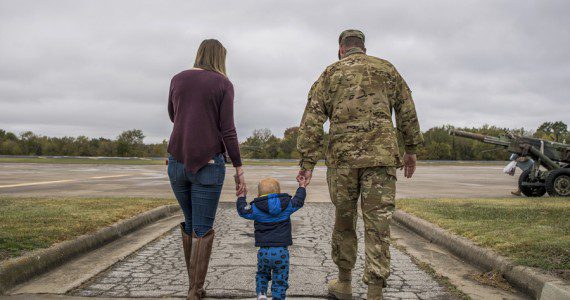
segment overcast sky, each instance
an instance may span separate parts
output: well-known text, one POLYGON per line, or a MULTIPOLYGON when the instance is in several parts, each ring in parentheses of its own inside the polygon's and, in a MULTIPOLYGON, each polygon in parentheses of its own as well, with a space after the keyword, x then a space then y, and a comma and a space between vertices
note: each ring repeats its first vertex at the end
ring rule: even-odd
POLYGON ((0 128, 18 133, 27 130, 51 136, 77 135, 116 137, 121 131, 134 128, 142 129, 147 137, 146 142, 156 142, 168 138, 171 128, 166 109, 169 82, 173 75, 191 66, 199 43, 206 38, 218 38, 228 50, 227 69, 236 91, 235 109, 238 134, 242 140, 257 128, 269 128, 280 137, 285 128, 298 125, 303 112, 309 88, 326 66, 336 61, 338 35, 343 29, 356 28, 365 32, 368 54, 392 61, 411 87, 423 131, 435 125, 478 126, 488 123, 501 126, 534 129, 542 122, 560 120, 570 124, 570 1, 330 1, 188 1, 10 1, 0 0, 0 128))

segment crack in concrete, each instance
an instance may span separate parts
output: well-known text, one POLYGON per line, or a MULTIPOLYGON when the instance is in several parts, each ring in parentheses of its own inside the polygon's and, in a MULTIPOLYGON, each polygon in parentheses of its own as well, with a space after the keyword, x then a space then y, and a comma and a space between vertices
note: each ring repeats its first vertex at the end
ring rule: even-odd
MULTIPOLYGON (((179 229, 175 228, 167 235, 147 245, 95 277, 87 283, 71 293, 81 296, 134 297, 160 297, 169 296, 180 297, 185 296, 188 286, 179 229)), ((254 246, 253 234, 253 222, 239 218, 232 203, 220 203, 215 224, 216 236, 206 284, 208 297, 218 298, 255 297, 255 279, 257 250, 254 246)), ((331 231, 334 220, 334 207, 330 204, 322 203, 308 203, 297 214, 293 221, 294 235, 294 245, 290 247, 291 259, 289 296, 298 296, 327 297, 326 283, 337 275, 336 267, 330 256, 331 231)), ((385 299, 449 299, 454 297, 448 291, 428 274, 415 265, 407 255, 392 247, 392 274, 388 280, 388 286, 385 290, 385 299)), ((360 279, 364 268, 364 243, 361 219, 358 224, 359 228, 359 258, 356 265, 353 278, 354 294, 361 298, 365 297, 366 288, 360 279)))

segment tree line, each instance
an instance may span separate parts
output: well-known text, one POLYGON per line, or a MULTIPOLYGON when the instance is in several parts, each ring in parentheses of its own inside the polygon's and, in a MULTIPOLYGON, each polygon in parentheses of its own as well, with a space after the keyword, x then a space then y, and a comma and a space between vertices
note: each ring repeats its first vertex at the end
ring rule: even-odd
MULTIPOLYGON (((37 135, 29 131, 17 135, 0 129, 0 155, 71 156, 145 157, 166 157, 167 141, 165 140, 160 143, 146 144, 143 141, 145 137, 142 130, 136 129, 124 131, 116 139, 79 137, 50 137, 37 135)), ((508 132, 552 141, 563 142, 570 141, 570 133, 566 124, 561 121, 555 122, 544 122, 534 132, 523 128, 512 129, 488 125, 480 127, 458 128, 448 125, 431 128, 423 133, 425 142, 418 148, 418 158, 422 160, 506 160, 509 155, 506 150, 476 141, 449 135, 449 129, 457 129, 486 135, 499 136, 508 132)), ((243 158, 264 159, 296 159, 300 157, 296 148, 299 127, 292 127, 285 130, 282 138, 277 137, 268 129, 257 129, 240 145, 243 158)), ((327 145, 328 135, 325 131, 323 146, 327 145)), ((403 154, 403 141, 399 138, 400 150, 403 154)))
MULTIPOLYGON (((523 136, 533 137, 552 141, 563 142, 570 141, 570 133, 566 124, 560 120, 556 122, 546 122, 540 125, 536 131, 525 130, 524 128, 515 129, 503 128, 489 125, 485 125, 481 127, 459 128, 448 125, 434 127, 424 132, 424 143, 418 147, 418 159, 425 160, 506 160, 510 154, 504 149, 477 141, 449 135, 449 130, 456 129, 485 135, 498 136, 503 135, 508 132, 523 136)), ((258 129, 241 144, 242 156, 246 158, 271 159, 279 159, 300 158, 296 146, 299 127, 292 127, 285 130, 283 138, 279 138, 272 134, 269 129, 258 129)), ((327 146, 328 135, 325 131, 323 147, 327 146)), ((402 140, 399 136, 400 153, 404 152, 402 140)))
POLYGON ((0 129, 0 155, 7 155, 57 156, 95 156, 118 157, 162 157, 166 155, 167 143, 166 139, 162 143, 146 144, 143 141, 145 137, 142 130, 136 129, 124 131, 115 139, 99 138, 89 138, 85 136, 73 137, 50 137, 38 135, 30 131, 27 131, 19 135, 0 129))

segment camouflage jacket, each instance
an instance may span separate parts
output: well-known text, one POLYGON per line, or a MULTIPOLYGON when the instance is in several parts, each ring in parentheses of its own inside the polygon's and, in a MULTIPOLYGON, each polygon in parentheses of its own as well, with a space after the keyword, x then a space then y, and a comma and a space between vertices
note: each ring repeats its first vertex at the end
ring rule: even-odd
POLYGON ((329 141, 326 151, 326 166, 344 168, 359 168, 377 166, 403 166, 397 143, 397 135, 392 122, 392 111, 395 111, 397 128, 402 134, 406 152, 414 155, 417 147, 423 140, 410 90, 404 80, 392 64, 385 60, 367 55, 357 48, 352 48, 343 59, 327 67, 311 88, 300 128, 297 147, 301 157, 300 165, 304 169, 312 170, 320 157, 323 138, 323 125, 326 120, 330 119, 329 141))

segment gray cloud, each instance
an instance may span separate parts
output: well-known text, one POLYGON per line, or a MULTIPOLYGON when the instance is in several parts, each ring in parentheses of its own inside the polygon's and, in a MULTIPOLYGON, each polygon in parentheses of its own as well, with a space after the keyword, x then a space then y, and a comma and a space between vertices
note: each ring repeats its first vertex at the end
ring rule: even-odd
POLYGON ((123 129, 142 128, 152 143, 169 137, 171 126, 166 113, 166 99, 170 77, 191 65, 198 45, 203 38, 218 38, 228 49, 228 72, 236 90, 236 123, 242 140, 256 128, 269 128, 280 136, 284 129, 299 124, 310 85, 327 65, 335 61, 338 35, 345 28, 360 28, 366 35, 369 54, 388 59, 400 70, 412 89, 423 129, 438 125, 479 126, 486 123, 509 127, 535 128, 545 120, 562 120, 569 123, 570 100, 570 22, 565 14, 570 8, 567 1, 372 1, 347 2, 317 1, 130 1, 16 1, 0 0, 0 128, 18 132, 29 130, 48 135, 80 135, 114 137, 123 129))

